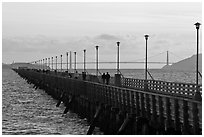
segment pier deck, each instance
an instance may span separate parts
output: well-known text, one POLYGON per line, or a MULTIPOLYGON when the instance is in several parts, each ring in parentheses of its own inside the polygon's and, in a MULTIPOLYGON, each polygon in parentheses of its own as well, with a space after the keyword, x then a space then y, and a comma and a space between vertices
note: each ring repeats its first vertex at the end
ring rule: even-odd
MULTIPOLYGON (((107 85, 96 82, 78 79, 69 78, 61 73, 51 73, 49 72, 45 73, 30 69, 14 69, 21 77, 25 78, 28 82, 33 84, 37 87, 43 89, 54 98, 64 103, 67 108, 77 113, 82 117, 86 117, 92 126, 97 126, 106 134, 202 134, 202 101, 198 101, 193 98, 196 90, 196 85, 192 84, 179 83, 158 81, 148 80, 148 89, 144 90, 145 81, 127 78, 122 78, 120 84, 112 85, 107 85)), ((202 91, 202 86, 200 84, 199 91, 202 91)), ((91 134, 91 129, 87 132, 91 134)))

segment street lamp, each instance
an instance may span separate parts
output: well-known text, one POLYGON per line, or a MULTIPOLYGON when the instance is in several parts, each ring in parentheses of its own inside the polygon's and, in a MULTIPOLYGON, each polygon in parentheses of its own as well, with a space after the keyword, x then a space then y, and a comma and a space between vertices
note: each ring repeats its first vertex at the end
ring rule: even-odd
POLYGON ((76 52, 74 52, 75 57, 75 61, 74 68, 76 74, 76 52))
POLYGON ((44 69, 44 58, 43 60, 43 71, 44 69))
POLYGON ((47 57, 45 60, 45 70, 47 70, 47 57))
POLYGON ((61 73, 62 71, 62 54, 61 56, 61 73))
POLYGON ((52 72, 53 70, 53 57, 51 57, 52 61, 52 72))
POLYGON ((99 46, 95 46, 96 48, 96 76, 98 76, 98 50, 99 46))
POLYGON ((66 52, 67 58, 67 74, 68 72, 68 52, 66 52))
POLYGON ((147 42, 149 35, 145 35, 144 38, 145 36, 146 44, 146 55, 145 68, 145 87, 144 87, 147 91, 148 86, 147 88, 147 42))
POLYGON ((43 69, 42 62, 42 58, 40 61, 40 68, 43 69))
POLYGON ((119 46, 120 42, 117 42, 117 74, 119 74, 119 46))
POLYGON ((56 73, 57 71, 57 55, 56 57, 56 73))
POLYGON ((84 54, 84 73, 86 70, 86 50, 85 49, 83 50, 84 54))
POLYGON ((50 71, 50 58, 48 58, 48 68, 50 71))
POLYGON ((199 29, 201 24, 198 22, 194 24, 196 26, 197 34, 197 51, 196 66, 196 87, 195 100, 201 101, 202 99, 201 95, 199 91, 198 80, 198 72, 199 74, 198 67, 198 63, 199 57, 198 59, 199 49, 199 29))
POLYGON ((40 60, 38 60, 37 63, 37 68, 39 71, 40 67, 40 60))

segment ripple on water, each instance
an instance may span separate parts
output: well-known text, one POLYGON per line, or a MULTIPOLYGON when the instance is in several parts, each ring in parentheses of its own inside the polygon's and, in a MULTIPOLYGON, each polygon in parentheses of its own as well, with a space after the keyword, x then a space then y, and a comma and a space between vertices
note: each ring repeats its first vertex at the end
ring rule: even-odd
MULTIPOLYGON (((66 115, 62 115, 63 111, 66 108, 61 104, 59 108, 55 107, 57 101, 53 99, 42 90, 35 90, 32 85, 27 84, 27 82, 16 74, 16 73, 11 70, 3 70, 2 77, 3 77, 2 86, 2 134, 5 135, 63 135, 67 134, 80 135, 86 134, 89 127, 86 119, 80 119, 76 114, 72 113, 67 113, 66 115)), ((102 134, 101 132, 96 130, 93 134, 102 134)))

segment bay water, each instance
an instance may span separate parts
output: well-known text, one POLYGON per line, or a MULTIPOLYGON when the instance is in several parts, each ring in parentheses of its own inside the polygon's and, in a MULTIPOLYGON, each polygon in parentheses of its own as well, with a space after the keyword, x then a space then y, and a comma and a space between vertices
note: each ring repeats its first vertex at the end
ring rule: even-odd
MULTIPOLYGON (((58 100, 55 100, 50 96, 45 93, 45 91, 38 89, 34 89, 32 84, 29 84, 16 73, 10 69, 2 69, 2 134, 5 135, 68 135, 66 134, 74 135, 82 135, 86 134, 89 127, 89 125, 86 119, 80 119, 75 113, 69 112, 65 115, 62 114, 65 108, 64 105, 60 105, 60 107, 55 107, 58 100)), ((190 72, 174 71, 155 69, 150 71, 155 80, 159 80, 175 82, 191 83, 195 83, 195 72, 190 72)), ((136 70, 132 69, 122 69, 121 72, 124 77, 129 77, 133 78, 144 79, 144 70, 140 69, 136 70)), ((113 77, 117 70, 109 69, 104 69, 99 72, 104 73, 109 72, 113 77)), ((103 134, 97 127, 94 131, 94 135, 103 134)), ((90 74, 95 74, 95 69, 87 71, 90 74)), ((200 77, 199 79, 199 83, 203 83, 200 77)), ((82 69, 78 71, 81 73, 82 69)))

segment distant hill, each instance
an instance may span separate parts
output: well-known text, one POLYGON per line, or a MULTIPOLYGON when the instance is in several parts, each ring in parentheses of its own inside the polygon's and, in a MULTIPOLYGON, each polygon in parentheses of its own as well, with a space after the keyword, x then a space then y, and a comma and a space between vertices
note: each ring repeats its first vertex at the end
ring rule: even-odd
POLYGON ((2 69, 11 69, 11 65, 10 64, 6 64, 2 63, 2 69))
MULTIPOLYGON (((196 71, 196 57, 198 56, 194 55, 190 57, 180 61, 171 65, 166 65, 161 69, 175 70, 190 71, 196 71)), ((199 71, 202 72, 202 54, 200 54, 198 55, 199 61, 199 71)))

